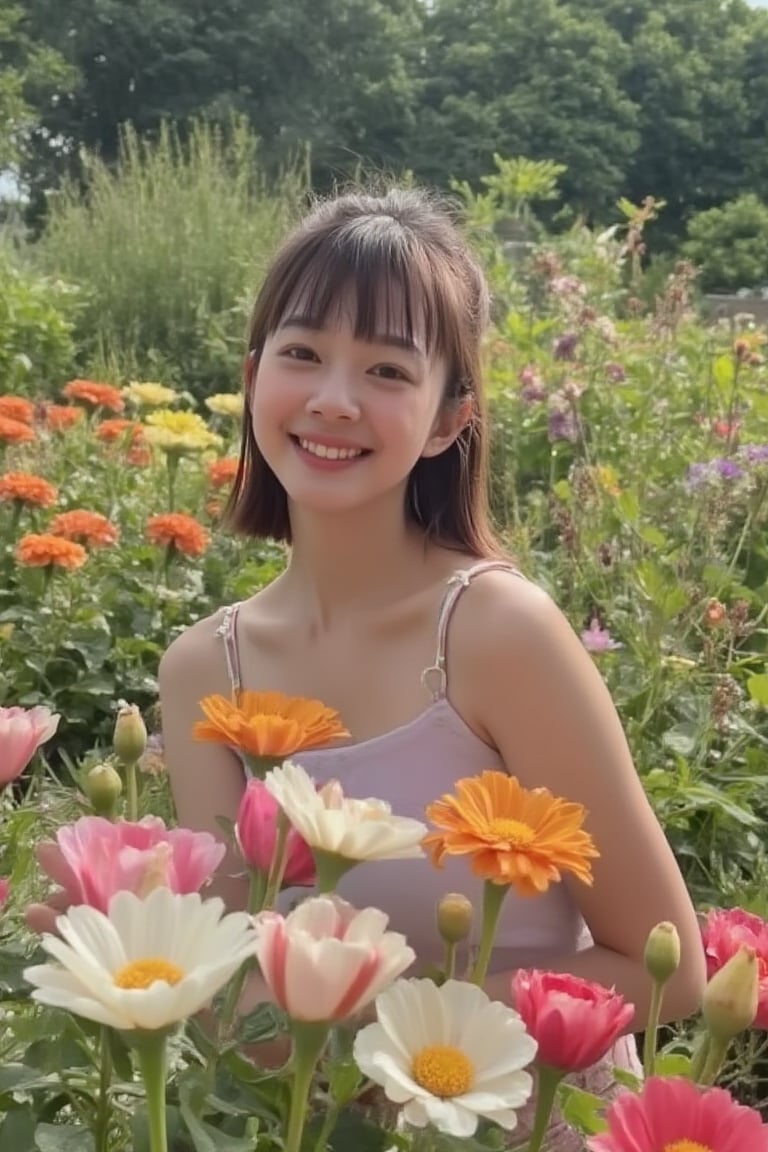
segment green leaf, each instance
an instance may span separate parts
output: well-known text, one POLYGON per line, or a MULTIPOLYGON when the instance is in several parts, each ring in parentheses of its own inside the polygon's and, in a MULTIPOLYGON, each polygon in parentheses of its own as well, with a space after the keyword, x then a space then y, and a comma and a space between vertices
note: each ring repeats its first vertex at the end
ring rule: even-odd
POLYGON ((283 1028, 284 1015, 274 1005, 262 1002, 238 1021, 237 1036, 238 1042, 244 1044, 257 1044, 274 1038, 283 1028))
POLYGON ((605 1130, 607 1126, 602 1114, 606 1107, 606 1101, 600 1097, 568 1084, 562 1084, 559 1089, 559 1098, 558 1105, 564 1119, 579 1130, 582 1134, 593 1135, 605 1130))
POLYGON ((0 1152, 21 1152, 35 1147, 34 1142, 36 1119, 30 1105, 14 1108, 8 1112, 0 1126, 0 1152))
POLYGON ((89 1130, 80 1126, 41 1124, 34 1131, 35 1148, 42 1152, 94 1152, 93 1138, 89 1130))
POLYGON ((768 674, 764 673, 751 676, 747 680, 747 689, 751 699, 763 706, 768 706, 768 674))
POLYGON ((689 1078, 691 1069, 691 1058, 683 1053, 675 1052, 657 1054, 655 1065, 655 1075, 666 1077, 680 1076, 689 1078))

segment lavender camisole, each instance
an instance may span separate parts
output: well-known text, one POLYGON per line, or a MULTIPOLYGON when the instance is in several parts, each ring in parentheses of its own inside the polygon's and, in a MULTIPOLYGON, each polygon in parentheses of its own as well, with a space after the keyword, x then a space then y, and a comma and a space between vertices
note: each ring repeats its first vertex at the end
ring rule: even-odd
MULTIPOLYGON (((319 784, 338 779, 346 795, 359 798, 375 797, 387 802, 398 815, 424 820, 426 806, 454 789, 457 780, 490 769, 507 770, 497 750, 486 744, 466 723, 447 697, 446 642, 452 612, 465 587, 482 572, 501 569, 523 579, 522 573, 505 561, 486 561, 456 572, 448 581, 439 612, 435 662, 421 674, 422 685, 431 698, 424 711, 412 721, 384 735, 357 743, 305 752, 295 758, 319 784)), ((441 870, 422 859, 361 864, 342 878, 337 891, 355 907, 377 906, 388 915, 390 928, 405 935, 418 956, 419 966, 441 962, 443 952, 435 924, 435 905, 446 892, 461 892, 468 896, 476 910, 476 942, 482 904, 482 881, 472 875, 467 859, 449 858, 441 870)), ((564 954, 590 946, 592 939, 567 887, 559 883, 540 896, 527 898, 510 891, 503 906, 490 971, 501 971, 525 965, 525 953, 539 954, 564 954)), ((237 632, 238 603, 225 607, 217 633, 222 638, 233 695, 242 689, 237 632)), ((618 1043, 611 1062, 639 1072, 633 1039, 627 1037, 618 1043)), ((606 1065, 583 1078, 591 1091, 606 1094, 613 1082, 606 1065)), ((566 1152, 571 1145, 564 1132, 550 1147, 566 1152)), ((288 906, 296 897, 297 891, 284 893, 288 906)))

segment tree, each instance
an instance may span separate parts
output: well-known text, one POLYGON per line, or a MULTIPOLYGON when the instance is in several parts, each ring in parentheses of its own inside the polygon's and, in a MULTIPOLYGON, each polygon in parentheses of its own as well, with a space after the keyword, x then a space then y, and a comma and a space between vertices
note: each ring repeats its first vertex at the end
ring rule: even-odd
POLYGON ((628 52, 619 34, 594 16, 584 19, 555 0, 436 0, 427 21, 424 103, 413 142, 413 166, 417 173, 443 184, 451 176, 476 184, 482 174, 491 169, 493 154, 524 155, 535 160, 551 159, 568 167, 562 181, 563 199, 590 215, 603 215, 623 190, 625 175, 638 146, 637 110, 620 88, 617 77, 628 65, 628 52))
POLYGON ((727 204, 698 214, 691 218, 688 227, 688 238, 683 246, 684 253, 701 267, 701 284, 708 291, 723 291, 768 287, 768 205, 752 194, 746 194, 727 204))
POLYGON ((64 59, 56 52, 31 37, 25 23, 24 12, 19 5, 0 0, 0 171, 16 168, 28 149, 31 135, 39 120, 44 105, 62 86, 71 88, 76 82, 76 72, 66 66, 64 59))
POLYGON ((117 156, 120 126, 130 121, 140 135, 156 135, 163 120, 173 120, 181 131, 191 117, 203 115, 223 123, 234 112, 247 115, 263 142, 265 154, 277 168, 309 144, 313 167, 321 177, 362 160, 397 168, 405 164, 405 138, 412 121, 417 92, 415 75, 423 9, 417 0, 259 0, 109 0, 23 0, 36 33, 64 53, 82 75, 82 87, 47 110, 43 123, 50 137, 60 141, 59 161, 83 147, 96 150, 108 162, 117 156))
POLYGON ((689 215, 735 197, 749 180, 745 145, 750 117, 749 96, 745 88, 745 66, 751 40, 757 29, 768 27, 768 13, 753 10, 742 0, 654 0, 569 0, 575 10, 607 23, 621 37, 628 51, 622 53, 619 80, 623 91, 637 109, 640 141, 626 175, 625 194, 638 202, 648 195, 662 198, 668 203, 660 224, 666 233, 679 236, 689 215))

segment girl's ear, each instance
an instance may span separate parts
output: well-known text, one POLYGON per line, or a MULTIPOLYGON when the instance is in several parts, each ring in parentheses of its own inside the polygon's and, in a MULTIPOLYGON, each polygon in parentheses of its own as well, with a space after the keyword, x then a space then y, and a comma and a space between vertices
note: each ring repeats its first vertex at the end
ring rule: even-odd
POLYGON ((458 401, 443 405, 435 420, 431 434, 422 451, 422 457, 433 457, 439 455, 451 446, 471 420, 473 411, 473 402, 471 396, 467 396, 458 401))

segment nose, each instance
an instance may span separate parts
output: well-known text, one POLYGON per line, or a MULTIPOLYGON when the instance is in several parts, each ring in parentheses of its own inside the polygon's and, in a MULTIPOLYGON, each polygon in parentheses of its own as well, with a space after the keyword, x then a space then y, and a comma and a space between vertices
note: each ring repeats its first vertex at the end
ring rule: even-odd
POLYGON ((306 408, 309 415, 330 420, 355 420, 359 418, 359 405, 352 382, 346 373, 339 370, 334 371, 330 370, 314 377, 312 391, 308 399, 306 408))

